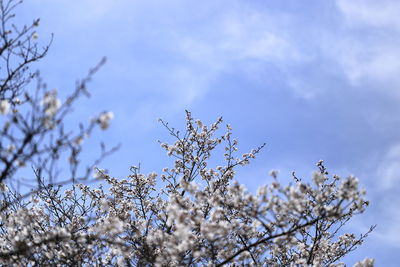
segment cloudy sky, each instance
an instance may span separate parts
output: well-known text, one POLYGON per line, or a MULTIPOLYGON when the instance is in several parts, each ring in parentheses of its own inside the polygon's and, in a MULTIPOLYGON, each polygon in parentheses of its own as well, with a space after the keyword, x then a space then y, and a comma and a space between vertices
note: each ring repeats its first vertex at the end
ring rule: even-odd
POLYGON ((231 125, 243 151, 248 150, 266 142, 267 146, 254 163, 240 171, 237 179, 247 185, 250 190, 270 181, 267 174, 270 169, 280 169, 281 179, 287 179, 293 169, 304 179, 309 177, 319 159, 324 159, 329 170, 342 176, 355 174, 367 190, 372 204, 367 212, 348 226, 348 230, 359 234, 365 232, 371 224, 379 224, 362 247, 345 260, 350 264, 367 256, 376 258, 377 266, 395 266, 400 245, 400 19, 400 1, 380 0, 302 0, 220 0, 210 1, 174 0, 165 1, 145 0, 83 0, 79 1, 57 0, 35 0, 24 3, 18 10, 19 20, 29 23, 36 17, 41 17, 41 26, 38 32, 41 41, 46 42, 54 32, 54 39, 50 53, 38 66, 48 84, 66 94, 73 88, 75 80, 82 76, 104 56, 108 58, 107 63, 96 76, 90 87, 93 97, 77 105, 74 119, 87 120, 99 111, 111 110, 116 114, 111 129, 98 137, 110 144, 122 143, 122 148, 102 165, 116 176, 125 176, 130 166, 140 162, 144 171, 159 171, 167 162, 164 151, 159 150, 157 140, 169 141, 169 136, 156 119, 163 118, 179 128, 183 126, 185 109, 191 110, 194 116, 210 123, 220 116, 231 125))

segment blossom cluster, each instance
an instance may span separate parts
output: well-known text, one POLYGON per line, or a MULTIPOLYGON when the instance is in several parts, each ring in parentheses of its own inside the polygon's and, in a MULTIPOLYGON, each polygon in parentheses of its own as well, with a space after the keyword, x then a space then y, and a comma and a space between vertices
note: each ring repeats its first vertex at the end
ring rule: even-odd
POLYGON ((95 120, 95 122, 99 125, 102 130, 105 130, 109 128, 111 121, 114 117, 114 113, 110 111, 106 112, 102 112, 95 120))
POLYGON ((0 103, 0 114, 7 114, 9 110, 10 105, 8 101, 9 100, 3 99, 5 100, 1 100, 0 103))
MULTIPOLYGON (((271 183, 260 187, 256 194, 252 194, 242 185, 234 181, 236 168, 247 164, 258 154, 261 147, 239 157, 235 157, 237 141, 231 139, 231 129, 219 137, 215 136, 222 119, 209 126, 204 126, 202 122, 193 120, 188 111, 186 131, 183 135, 163 122, 176 140, 173 144, 161 143, 161 147, 176 160, 171 168, 165 168, 160 175, 154 173, 142 174, 139 167, 131 167, 131 173, 126 179, 118 179, 111 176, 104 170, 95 167, 96 178, 103 182, 94 187, 82 184, 75 184, 63 191, 61 187, 46 187, 31 195, 31 200, 16 207, 10 206, 1 214, 0 263, 4 265, 31 264, 60 265, 137 266, 221 266, 225 265, 282 266, 342 266, 340 259, 361 244, 368 233, 358 236, 347 233, 337 236, 338 232, 351 217, 364 211, 368 204, 364 197, 366 192, 359 189, 357 178, 350 176, 346 178, 330 177, 321 161, 317 164, 318 169, 312 176, 312 183, 307 183, 295 176, 292 184, 284 187, 280 182, 276 171, 272 172, 271 183), (225 145, 224 164, 213 167, 209 166, 211 154, 218 144, 225 145)), ((373 266, 373 261, 367 258, 354 266, 373 266)), ((5 191, 11 200, 13 193, 5 191)))

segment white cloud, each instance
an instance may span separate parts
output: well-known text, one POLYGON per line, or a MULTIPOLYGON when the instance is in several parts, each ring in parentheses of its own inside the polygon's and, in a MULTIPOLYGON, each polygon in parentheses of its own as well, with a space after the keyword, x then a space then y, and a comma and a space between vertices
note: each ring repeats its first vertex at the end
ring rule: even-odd
MULTIPOLYGON (((223 73, 235 72, 254 80, 264 76, 265 69, 271 66, 284 74, 288 87, 292 88, 295 95, 312 100, 318 93, 327 90, 316 79, 339 67, 350 83, 359 87, 366 85, 371 81, 383 84, 382 89, 400 96, 398 86, 385 86, 388 82, 400 86, 400 48, 396 45, 400 40, 397 29, 400 29, 400 20, 395 11, 399 9, 400 4, 395 1, 381 1, 341 0, 337 1, 338 12, 346 19, 318 24, 322 18, 317 16, 312 21, 304 20, 300 17, 311 15, 306 13, 294 13, 284 8, 271 11, 267 8, 260 9, 246 1, 201 2, 176 0, 167 2, 157 1, 106 1, 84 0, 78 5, 70 1, 58 1, 40 0, 41 6, 47 6, 47 16, 53 16, 56 35, 56 40, 71 40, 71 44, 64 44, 73 48, 79 42, 79 49, 74 49, 71 56, 80 61, 95 49, 99 55, 110 55, 109 64, 119 64, 110 68, 125 70, 112 74, 116 77, 124 75, 126 79, 138 79, 130 70, 139 70, 145 73, 163 73, 162 76, 154 76, 172 96, 180 107, 188 105, 204 96, 210 88, 212 83, 223 73), (133 49, 145 45, 146 60, 158 60, 154 54, 163 53, 172 59, 146 68, 135 61, 137 57, 142 57, 133 49), (314 73, 322 73, 309 78, 301 69, 297 74, 297 69, 312 68, 314 73), (310 32, 317 33, 306 39, 310 32), (325 63, 333 65, 320 68, 325 63), (379 26, 378 34, 374 29, 379 26), (221 10, 216 14, 213 10, 221 10)), ((158 93, 159 88, 147 89, 158 93)), ((35 2, 28 5, 40 6, 35 2)))
MULTIPOLYGON (((163 79, 164 90, 169 91, 177 101, 177 105, 190 105, 193 101, 202 97, 210 88, 210 84, 224 72, 238 71, 244 75, 248 74, 249 64, 253 66, 250 71, 262 73, 266 64, 272 64, 279 68, 283 68, 288 64, 294 64, 305 60, 302 54, 293 44, 283 22, 291 19, 286 16, 258 9, 243 1, 230 1, 198 3, 176 0, 171 2, 153 1, 104 1, 84 0, 78 5, 69 1, 58 1, 57 4, 48 0, 41 0, 41 6, 47 6, 47 16, 52 16, 58 26, 56 40, 73 40, 79 43, 79 50, 74 50, 75 60, 80 60, 86 49, 90 53, 96 49, 102 54, 110 56, 109 64, 129 64, 124 66, 110 67, 114 69, 139 69, 144 72, 165 72, 158 79, 163 79), (145 46, 147 56, 146 60, 158 60, 151 55, 163 52, 172 59, 158 66, 152 65, 148 71, 131 59, 142 55, 134 54, 134 48, 145 46), (120 61, 113 63, 113 55, 123 56, 120 61), (222 10, 216 14, 212 10, 222 10), (153 70, 158 68, 163 70, 153 70)), ((132 76, 128 70, 125 76, 132 76)))
POLYGON ((299 64, 309 59, 297 49, 288 38, 284 29, 277 24, 277 19, 275 15, 260 12, 256 10, 242 8, 247 11, 242 13, 242 9, 235 10, 231 10, 215 19, 210 23, 205 23, 202 27, 209 29, 211 33, 206 35, 202 34, 202 29, 198 32, 189 32, 181 29, 175 29, 175 40, 171 41, 177 44, 177 53, 179 53, 187 60, 185 73, 190 77, 196 77, 201 81, 196 88, 201 91, 196 95, 203 95, 209 88, 209 84, 222 73, 231 71, 234 72, 238 71, 244 75, 257 76, 254 72, 263 73, 264 69, 266 65, 273 65, 278 69, 283 69, 289 65, 299 64))
POLYGON ((343 13, 347 22, 353 26, 359 26, 363 27, 366 25, 371 26, 382 27, 386 27, 393 28, 400 31, 400 18, 398 12, 400 9, 400 2, 396 0, 384 0, 380 1, 372 0, 338 0, 337 2, 338 6, 343 13))
POLYGON ((304 79, 294 78, 288 80, 288 84, 293 91, 293 93, 297 96, 307 100, 312 100, 317 94, 317 92, 319 88, 314 88, 309 85, 304 79))
POLYGON ((344 71, 350 82, 356 85, 365 85, 372 81, 383 84, 382 89, 400 96, 400 93, 397 87, 400 83, 400 48, 398 44, 400 41, 400 18, 397 13, 400 8, 400 2, 396 1, 363 1, 359 0, 349 1, 342 0, 337 1, 338 9, 345 18, 339 36, 332 35, 330 44, 325 44, 325 51, 331 50, 331 57, 336 59, 344 71), (388 82, 397 86, 388 87, 388 82))
POLYGON ((390 148, 384 156, 381 163, 379 165, 376 175, 377 179, 375 180, 377 184, 377 188, 381 190, 387 190, 394 189, 399 186, 400 178, 400 144, 395 144, 390 148))
MULTIPOLYGON (((350 82, 356 85, 365 84, 371 81, 383 83, 394 82, 400 84, 400 61, 398 60, 400 57, 400 48, 393 44, 389 44, 384 41, 375 43, 369 43, 365 40, 349 39, 351 40, 340 40, 335 52, 339 63, 343 68, 350 82)), ((395 88, 385 88, 391 90, 395 88)), ((382 90, 386 90, 383 86, 382 90)))
POLYGON ((373 236, 378 238, 378 240, 382 242, 382 246, 387 247, 393 247, 400 248, 400 214, 398 204, 399 198, 392 199, 389 201, 382 199, 375 199, 375 201, 381 201, 385 203, 378 203, 382 210, 375 211, 375 216, 370 217, 370 223, 374 224, 378 223, 377 227, 372 233, 373 236), (377 220, 377 214, 379 214, 379 223, 377 220))
POLYGON ((301 54, 296 47, 292 45, 285 32, 278 24, 280 16, 260 12, 255 10, 252 10, 245 13, 240 12, 227 15, 221 22, 221 37, 216 46, 220 52, 228 52, 232 59, 253 60, 264 61, 267 63, 297 62, 305 59, 301 54))

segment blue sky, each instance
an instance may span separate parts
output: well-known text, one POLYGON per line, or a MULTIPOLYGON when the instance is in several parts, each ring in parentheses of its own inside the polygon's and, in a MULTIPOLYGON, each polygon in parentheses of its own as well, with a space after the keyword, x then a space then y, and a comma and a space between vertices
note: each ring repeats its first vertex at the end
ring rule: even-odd
POLYGON ((103 110, 111 110, 116 114, 111 129, 98 137, 111 144, 122 143, 122 149, 103 163, 116 176, 125 176, 130 166, 141 162, 144 172, 160 170, 167 162, 165 154, 158 146, 157 140, 171 140, 156 119, 162 118, 178 127, 183 126, 185 109, 191 110, 194 116, 210 123, 220 116, 231 125, 243 151, 248 150, 266 142, 267 146, 254 163, 239 172, 238 179, 252 190, 270 180, 267 174, 270 169, 280 169, 281 179, 287 179, 293 169, 302 177, 309 178, 318 159, 324 159, 329 170, 343 176, 354 174, 359 178, 363 187, 367 189, 371 205, 369 210, 348 226, 349 232, 362 233, 372 224, 379 224, 365 244, 345 261, 352 263, 367 256, 376 258, 377 266, 395 266, 400 245, 400 55, 400 1, 344 0, 331 1, 299 0, 228 0, 207 1, 175 0, 164 1, 92 0, 71 1, 63 0, 35 0, 24 3, 18 11, 20 21, 31 22, 33 18, 41 17, 39 37, 44 42, 54 33, 54 41, 49 55, 37 66, 48 84, 65 94, 73 88, 75 80, 82 76, 105 55, 108 60, 89 87, 94 97, 78 103, 73 119, 84 120, 103 110))

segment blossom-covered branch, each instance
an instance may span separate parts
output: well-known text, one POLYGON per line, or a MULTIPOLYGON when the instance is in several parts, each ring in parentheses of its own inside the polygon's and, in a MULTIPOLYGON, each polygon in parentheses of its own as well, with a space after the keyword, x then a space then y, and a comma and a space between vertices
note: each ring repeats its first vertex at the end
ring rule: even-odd
MULTIPOLYGON (((360 189, 358 179, 353 176, 343 178, 328 173, 322 160, 310 180, 297 177, 293 171, 293 181, 285 186, 276 171, 272 171, 269 183, 260 187, 255 195, 236 181, 237 169, 250 164, 263 149, 264 144, 241 155, 238 154, 238 141, 233 138, 231 125, 224 126, 222 118, 209 125, 193 118, 190 112, 186 110, 186 127, 182 132, 170 126, 167 122, 160 120, 172 138, 172 142, 160 142, 160 146, 172 160, 171 166, 165 167, 160 172, 142 173, 140 166, 132 166, 127 177, 118 179, 99 166, 103 158, 115 151, 117 147, 109 149, 102 143, 100 154, 89 163, 81 161, 83 143, 95 134, 96 125, 103 130, 107 130, 114 115, 111 111, 102 111, 91 120, 74 128, 65 122, 79 97, 90 95, 86 87, 96 72, 105 63, 104 59, 76 84, 69 96, 62 97, 57 89, 48 89, 38 72, 30 72, 30 65, 46 55, 49 45, 39 50, 37 29, 40 20, 34 20, 31 26, 17 27, 10 23, 14 17, 13 10, 21 2, 14 0, 0 0, 0 114, 0 265, 5 266, 311 266, 344 266, 340 261, 362 243, 374 227, 359 236, 349 233, 343 233, 345 225, 356 215, 365 211, 369 203, 365 198, 365 191, 360 189)), ((366 258, 354 266, 373 266, 373 260, 366 258)))

